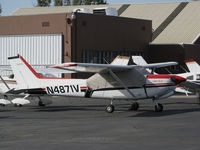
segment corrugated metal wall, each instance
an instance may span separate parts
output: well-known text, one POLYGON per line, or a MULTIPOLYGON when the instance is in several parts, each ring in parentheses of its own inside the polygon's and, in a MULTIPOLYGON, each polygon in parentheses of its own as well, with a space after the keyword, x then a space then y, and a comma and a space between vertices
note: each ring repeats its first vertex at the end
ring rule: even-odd
MULTIPOLYGON (((36 66, 40 66, 40 68, 44 65, 55 64, 62 63, 62 35, 60 34, 37 34, 33 35, 0 35, 0 67, 5 65, 9 65, 8 57, 15 56, 19 54, 25 58, 30 64, 36 66)), ((2 75, 6 75, 11 72, 1 72, 0 74, 2 75)))

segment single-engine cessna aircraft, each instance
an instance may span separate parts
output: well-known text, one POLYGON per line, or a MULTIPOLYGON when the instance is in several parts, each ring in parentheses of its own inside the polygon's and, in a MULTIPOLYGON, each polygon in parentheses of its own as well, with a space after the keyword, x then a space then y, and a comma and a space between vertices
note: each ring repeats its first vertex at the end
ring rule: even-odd
MULTIPOLYGON (((180 83, 180 86, 177 86, 176 91, 176 92, 185 93, 187 96, 189 92, 190 93, 196 93, 198 97, 199 103, 200 101, 200 68, 199 64, 195 61, 191 59, 186 61, 185 62, 190 72, 183 73, 179 74, 175 74, 182 77, 183 77, 187 79, 187 81, 185 82, 180 83)), ((132 56, 133 62, 138 65, 146 65, 147 63, 143 58, 142 56, 132 56)), ((152 70, 146 69, 149 73, 153 71, 152 70)), ((155 71, 154 74, 156 74, 155 71)))
POLYGON ((119 56, 110 64, 101 64, 79 63, 66 63, 58 65, 53 66, 50 68, 56 68, 60 69, 73 71, 78 72, 91 72, 96 74, 87 79, 72 79, 62 78, 48 77, 44 77, 40 75, 24 60, 22 56, 19 55, 14 57, 9 57, 10 63, 17 82, 17 87, 7 92, 10 93, 23 93, 41 95, 47 95, 54 96, 52 95, 82 97, 111 99, 111 104, 106 107, 106 111, 110 113, 114 111, 113 100, 117 99, 124 100, 128 100, 133 101, 131 108, 136 111, 139 107, 139 104, 134 101, 141 99, 153 99, 155 106, 155 111, 159 112, 163 110, 163 105, 156 101, 173 95, 177 84, 179 84, 187 80, 185 78, 174 75, 151 75, 153 74, 144 75, 143 72, 148 68, 155 68, 168 66, 178 64, 175 62, 169 62, 163 63, 149 64, 141 66, 135 65, 127 65, 128 61, 119 56))

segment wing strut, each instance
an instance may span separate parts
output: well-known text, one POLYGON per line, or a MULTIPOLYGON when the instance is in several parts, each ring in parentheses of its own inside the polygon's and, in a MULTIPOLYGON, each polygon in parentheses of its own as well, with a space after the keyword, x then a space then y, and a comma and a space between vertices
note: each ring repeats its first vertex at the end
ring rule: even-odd
POLYGON ((2 77, 0 74, 0 78, 5 85, 8 89, 9 91, 10 89, 10 88, 3 78, 2 77))
POLYGON ((110 68, 109 71, 109 72, 116 81, 120 84, 121 84, 121 87, 122 85, 133 98, 136 97, 134 95, 129 89, 120 79, 110 68))

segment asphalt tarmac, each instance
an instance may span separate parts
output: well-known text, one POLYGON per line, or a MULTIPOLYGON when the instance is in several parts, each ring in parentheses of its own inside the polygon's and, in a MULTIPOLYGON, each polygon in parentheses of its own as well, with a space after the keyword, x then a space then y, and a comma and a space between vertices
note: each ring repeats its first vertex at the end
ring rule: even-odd
POLYGON ((130 149, 141 150, 153 150, 157 149, 162 150, 200 150, 200 106, 194 96, 174 96, 174 97, 159 101, 164 105, 164 112, 154 112, 154 107, 151 100, 145 100, 139 101, 140 107, 138 111, 136 112, 128 110, 129 106, 128 102, 115 101, 116 111, 111 114, 105 112, 105 106, 110 102, 105 100, 90 99, 56 98, 53 104, 43 108, 38 106, 34 100, 30 105, 22 107, 16 107, 12 106, 0 107, 0 150, 62 150, 67 149, 72 150, 76 150, 80 149, 85 150, 126 150, 130 149))

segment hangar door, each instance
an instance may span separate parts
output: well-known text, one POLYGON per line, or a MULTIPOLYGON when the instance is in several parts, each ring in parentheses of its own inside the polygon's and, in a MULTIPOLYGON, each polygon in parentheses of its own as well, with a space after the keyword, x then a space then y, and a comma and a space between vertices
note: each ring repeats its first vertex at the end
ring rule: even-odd
MULTIPOLYGON (((47 65, 58 64, 62 63, 62 34, 33 34, 31 35, 0 35, 0 67, 8 66, 9 64, 8 57, 15 56, 19 54, 25 58, 34 68, 41 68, 47 65)), ((7 71, 3 71, 2 73, 1 71, 1 75, 7 75, 11 73, 12 72, 7 71)))

